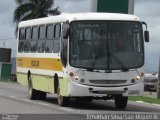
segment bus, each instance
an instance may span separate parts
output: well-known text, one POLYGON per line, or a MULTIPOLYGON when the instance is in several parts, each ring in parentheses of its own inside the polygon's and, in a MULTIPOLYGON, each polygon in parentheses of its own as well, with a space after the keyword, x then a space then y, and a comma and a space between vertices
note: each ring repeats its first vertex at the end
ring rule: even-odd
POLYGON ((20 22, 18 26, 17 67, 17 79, 19 83, 28 87, 28 93, 29 99, 33 100, 46 99, 46 94, 57 94, 57 101, 60 106, 68 106, 72 99, 90 102, 95 99, 100 100, 115 100, 115 107, 119 109, 125 109, 127 105, 128 96, 143 96, 144 86, 143 80, 144 76, 144 72, 143 68, 144 64, 144 41, 149 42, 149 33, 147 30, 147 24, 134 15, 111 13, 64 13, 59 15, 24 21, 20 22))

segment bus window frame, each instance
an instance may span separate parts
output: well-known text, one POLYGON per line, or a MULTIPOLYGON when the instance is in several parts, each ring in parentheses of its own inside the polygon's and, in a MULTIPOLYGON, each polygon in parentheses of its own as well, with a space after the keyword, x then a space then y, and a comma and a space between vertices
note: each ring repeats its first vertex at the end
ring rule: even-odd
POLYGON ((53 47, 54 47, 54 32, 55 32, 55 24, 46 24, 46 44, 45 44, 45 53, 53 53, 53 47), (52 33, 52 37, 49 38, 48 35, 49 32, 48 32, 49 30, 48 29, 49 27, 52 27, 51 31, 52 31, 51 33, 52 33), (52 46, 51 46, 51 51, 47 51, 50 50, 50 49, 49 49, 50 47, 47 46, 47 43, 48 41, 52 41, 51 43, 52 43, 52 46), (53 30, 53 31, 52 30, 53 30), (48 49, 47 49, 48 48, 48 49))
POLYGON ((24 43, 26 40, 26 28, 24 27, 18 29, 19 34, 18 39, 19 37, 18 46, 18 51, 19 53, 23 53, 24 51, 24 43), (22 29, 24 30, 23 32, 24 34, 22 38, 20 35, 20 33, 22 29), (23 45, 21 50, 19 50, 19 45, 22 45, 19 43, 22 43, 23 41, 23 45))
MULTIPOLYGON (((34 49, 33 52, 31 47, 31 53, 36 53, 37 51, 37 44, 39 37, 39 26, 37 24, 36 26, 32 26, 31 41, 31 44, 34 40, 36 42, 35 45, 35 51, 34 49), (33 29, 36 28, 37 28, 37 38, 33 38, 33 29)), ((32 47, 32 43, 31 46, 32 47)))

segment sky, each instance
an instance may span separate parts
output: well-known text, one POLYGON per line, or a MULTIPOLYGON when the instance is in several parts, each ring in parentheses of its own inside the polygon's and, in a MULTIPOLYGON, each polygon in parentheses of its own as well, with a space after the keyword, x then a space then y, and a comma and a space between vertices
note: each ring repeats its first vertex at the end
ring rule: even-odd
MULTIPOLYGON (((157 72, 158 70, 159 59, 160 53, 160 7, 160 0, 135 0, 135 3, 134 14, 141 18, 141 20, 146 22, 148 25, 148 29, 150 33, 150 41, 149 43, 145 43, 145 70, 149 72, 157 72)), ((14 57, 16 56, 16 52, 17 44, 15 37, 15 25, 13 22, 13 13, 16 7, 15 0, 0 0, 0 47, 12 48, 12 57, 14 57)), ((88 12, 91 6, 89 5, 90 1, 91 0, 55 0, 55 4, 54 7, 55 7, 59 6, 59 10, 62 12, 88 12)))

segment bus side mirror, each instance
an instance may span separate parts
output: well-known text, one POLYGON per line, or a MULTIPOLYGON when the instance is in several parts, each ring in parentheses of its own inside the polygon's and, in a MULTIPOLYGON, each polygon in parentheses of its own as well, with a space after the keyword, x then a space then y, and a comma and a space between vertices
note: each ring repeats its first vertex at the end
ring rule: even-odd
POLYGON ((146 26, 146 31, 145 29, 144 34, 145 42, 149 42, 149 31, 147 31, 147 26, 146 22, 141 22, 143 23, 141 24, 146 26))
POLYGON ((63 23, 62 33, 63 37, 63 39, 68 39, 69 33, 69 27, 68 23, 63 23))
POLYGON ((149 31, 144 31, 145 42, 149 42, 149 31))

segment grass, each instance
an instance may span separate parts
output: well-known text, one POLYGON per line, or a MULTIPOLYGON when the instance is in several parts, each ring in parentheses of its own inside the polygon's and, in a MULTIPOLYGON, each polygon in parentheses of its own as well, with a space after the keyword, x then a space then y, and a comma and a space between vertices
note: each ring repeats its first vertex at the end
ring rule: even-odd
POLYGON ((129 100, 132 101, 142 101, 148 103, 156 104, 160 104, 160 99, 153 98, 149 97, 139 97, 135 96, 137 97, 129 97, 129 100))

